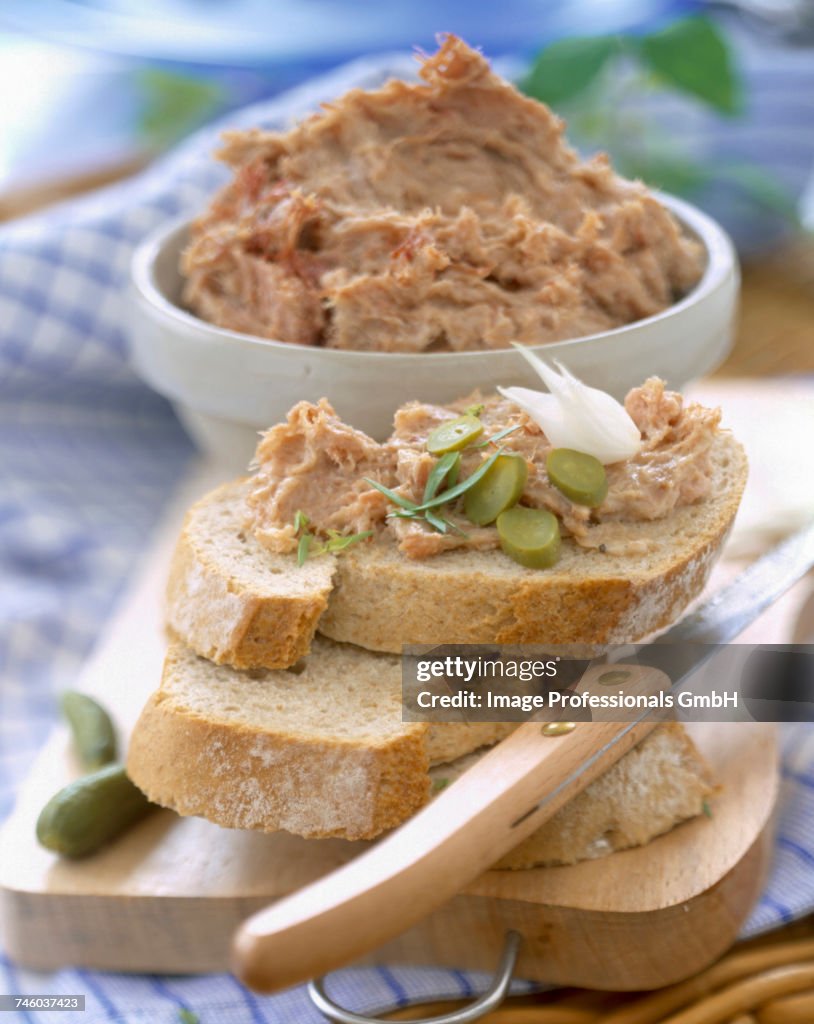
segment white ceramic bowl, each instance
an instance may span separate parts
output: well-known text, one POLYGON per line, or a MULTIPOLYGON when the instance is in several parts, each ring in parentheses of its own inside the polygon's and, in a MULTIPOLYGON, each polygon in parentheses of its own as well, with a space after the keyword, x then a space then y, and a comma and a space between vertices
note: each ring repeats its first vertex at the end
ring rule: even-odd
MULTIPOLYGON (((132 312, 130 327, 131 354, 136 369, 146 382, 170 400, 198 446, 237 467, 245 467, 253 451, 258 431, 280 421, 294 402, 328 397, 344 419, 379 439, 390 433, 394 409, 410 399, 447 402, 478 387, 488 391, 498 384, 540 387, 540 380, 515 350, 453 353, 400 354, 341 351, 270 341, 210 325, 185 310, 180 302, 182 283, 178 260, 187 238, 187 224, 175 222, 146 239, 133 254, 131 282, 132 312)), ((648 376, 657 374, 677 388, 717 367, 731 347, 739 278, 736 256, 729 238, 715 222, 688 203, 663 195, 659 197, 707 250, 705 275, 689 295, 660 314, 601 334, 541 346, 535 349, 548 359, 558 359, 584 381, 621 397, 648 376)))

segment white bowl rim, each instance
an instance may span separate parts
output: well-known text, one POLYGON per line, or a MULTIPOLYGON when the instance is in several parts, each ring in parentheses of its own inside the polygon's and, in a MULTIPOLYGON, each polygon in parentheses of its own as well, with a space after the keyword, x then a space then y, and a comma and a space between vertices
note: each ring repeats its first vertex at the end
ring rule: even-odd
MULTIPOLYGON (((219 338, 296 357, 297 352, 303 357, 318 355, 321 360, 352 363, 361 359, 387 361, 397 358, 413 360, 431 360, 433 364, 451 360, 472 359, 496 359, 512 352, 511 348, 446 352, 376 352, 303 345, 269 339, 211 324, 166 298, 154 280, 154 267, 163 249, 181 229, 193 221, 187 217, 177 217, 149 233, 135 249, 131 262, 131 282, 140 298, 157 311, 182 326, 212 340, 219 338)), ((651 190, 650 194, 670 210, 680 222, 704 247, 707 261, 701 279, 684 297, 658 313, 603 332, 529 346, 531 350, 543 353, 556 344, 558 358, 563 354, 563 349, 630 334, 679 315, 688 308, 701 302, 725 283, 737 266, 734 245, 726 232, 713 218, 692 204, 667 193, 651 190)))

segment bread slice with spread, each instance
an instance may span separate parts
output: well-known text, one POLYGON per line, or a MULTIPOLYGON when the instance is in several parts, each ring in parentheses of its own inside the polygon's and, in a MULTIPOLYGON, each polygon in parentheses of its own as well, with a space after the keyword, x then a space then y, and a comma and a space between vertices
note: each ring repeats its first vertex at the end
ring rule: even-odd
POLYGON ((337 562, 331 554, 311 558, 302 566, 289 554, 274 554, 261 546, 244 524, 247 482, 240 480, 217 488, 188 510, 172 559, 167 590, 167 618, 169 627, 202 657, 238 668, 283 668, 293 665, 308 652, 320 617, 324 612, 333 589, 337 562))
POLYGON ((702 589, 734 519, 746 479, 746 458, 739 443, 719 425, 719 412, 686 402, 654 378, 630 393, 624 406, 639 438, 633 454, 602 466, 593 456, 572 452, 604 477, 604 492, 582 494, 553 471, 551 457, 556 450, 537 422, 507 397, 467 398, 444 407, 411 403, 396 412, 393 436, 380 444, 341 421, 327 401, 296 404, 285 423, 269 429, 258 444, 255 475, 217 489, 191 509, 173 560, 167 611, 171 628, 200 655, 237 668, 285 668, 306 654, 315 632, 371 650, 398 652, 405 643, 603 643, 635 641, 670 624, 702 589), (508 515, 484 522, 506 497, 497 485, 514 490, 512 515, 539 520, 549 529, 548 546, 518 553, 499 528, 508 515), (458 448, 437 454, 439 427, 453 434, 461 420, 474 436, 458 448), (490 481, 502 461, 516 479, 490 481))

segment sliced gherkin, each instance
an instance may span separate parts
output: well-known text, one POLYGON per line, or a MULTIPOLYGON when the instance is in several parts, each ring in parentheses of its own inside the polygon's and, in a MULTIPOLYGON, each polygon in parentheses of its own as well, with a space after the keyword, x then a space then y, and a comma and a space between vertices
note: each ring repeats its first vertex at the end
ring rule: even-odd
POLYGON ((494 522, 501 513, 515 505, 522 495, 528 476, 527 464, 521 456, 512 454, 501 454, 481 479, 476 482, 464 495, 464 511, 469 520, 479 526, 484 526, 494 522))
POLYGON ((454 451, 459 451, 478 438, 483 433, 484 427, 479 418, 473 415, 465 414, 455 419, 449 420, 440 424, 431 431, 426 442, 427 451, 434 455, 440 455, 454 451))
POLYGON ((561 542, 558 519, 549 510, 516 506, 498 515, 496 523, 502 549, 508 556, 525 567, 538 569, 551 567, 558 560, 561 542))
POLYGON ((594 456, 568 448, 555 448, 549 452, 546 462, 547 473, 553 485, 570 500, 576 504, 592 507, 599 507, 607 496, 608 484, 605 468, 594 456))

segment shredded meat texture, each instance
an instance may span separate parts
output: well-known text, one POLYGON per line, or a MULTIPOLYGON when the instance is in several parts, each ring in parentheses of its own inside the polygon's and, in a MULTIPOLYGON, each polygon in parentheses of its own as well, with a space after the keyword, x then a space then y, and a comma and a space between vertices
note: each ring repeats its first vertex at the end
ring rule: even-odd
POLYGON ((696 403, 685 405, 680 394, 666 390, 662 381, 651 378, 644 387, 632 390, 626 398, 625 407, 642 433, 642 448, 632 459, 608 467, 609 494, 602 508, 603 519, 653 519, 665 517, 678 505, 692 504, 705 498, 709 491, 711 444, 720 423, 720 410, 706 408, 696 403))
POLYGON ((321 534, 326 535, 332 530, 344 535, 365 532, 382 523, 391 506, 385 497, 364 481, 365 476, 390 486, 395 483, 393 454, 367 436, 344 423, 326 400, 322 399, 317 405, 302 401, 293 407, 285 423, 264 432, 257 449, 255 459, 257 471, 247 498, 249 524, 259 541, 270 550, 281 552, 292 551, 297 545, 294 521, 298 513, 303 513, 321 534))
POLYGON ((439 533, 420 520, 396 519, 390 523, 389 528, 398 544, 399 550, 408 558, 419 560, 434 556, 446 551, 462 548, 473 550, 484 550, 495 549, 500 545, 497 531, 492 527, 478 527, 467 521, 462 515, 446 516, 461 532, 450 530, 446 533, 439 533))
MULTIPOLYGON (((663 381, 653 377, 629 393, 624 404, 643 436, 640 450, 633 458, 606 467, 609 494, 597 510, 574 504, 551 484, 544 465, 551 446, 541 429, 511 402, 500 396, 472 395, 444 407, 411 402, 396 411, 392 436, 381 444, 344 423, 324 398, 316 406, 302 401, 290 411, 287 422, 265 432, 257 449, 255 481, 248 498, 248 524, 262 544, 277 552, 296 548, 294 521, 299 510, 309 517, 311 530, 326 537, 333 529, 344 536, 372 529, 377 536, 392 539, 407 558, 423 559, 457 548, 490 549, 500 544, 495 526, 477 527, 465 519, 460 499, 445 506, 442 513, 452 526, 443 534, 420 518, 408 519, 392 516, 397 507, 363 478, 374 480, 418 504, 422 499, 428 476, 437 460, 425 450, 428 435, 435 427, 479 402, 484 440, 513 426, 517 428, 499 443, 525 459, 529 473, 521 501, 526 506, 550 509, 560 520, 563 531, 583 547, 630 554, 646 550, 646 542, 631 541, 626 523, 664 518, 676 508, 706 499, 711 485, 710 449, 719 427, 720 410, 685 403, 679 394, 666 390, 663 381)), ((460 479, 465 480, 493 448, 471 446, 463 450, 460 479)))
POLYGON ((671 214, 640 184, 617 177, 602 154, 584 162, 563 140, 563 123, 544 105, 525 97, 493 73, 484 57, 453 36, 446 36, 439 50, 421 64, 421 84, 391 81, 375 92, 353 90, 286 133, 257 130, 228 134, 220 155, 235 175, 192 228, 191 244, 182 258, 186 304, 201 317, 221 326, 295 344, 375 351, 499 350, 513 341, 536 344, 598 332, 654 314, 688 291, 702 275, 702 249, 683 234, 671 214))
POLYGON ((607 466, 608 493, 601 507, 596 510, 573 504, 551 485, 544 472, 536 475, 527 486, 523 499, 526 503, 548 508, 560 518, 567 531, 581 546, 606 550, 611 553, 644 553, 650 548, 647 541, 631 541, 628 532, 619 525, 633 521, 662 519, 678 507, 699 502, 708 496, 710 485, 710 450, 720 422, 720 409, 706 409, 695 402, 685 406, 681 395, 665 389, 663 381, 650 377, 643 386, 630 390, 624 406, 641 432, 642 442, 639 452, 631 459, 607 466))

